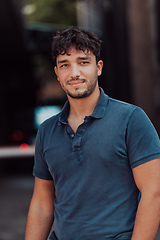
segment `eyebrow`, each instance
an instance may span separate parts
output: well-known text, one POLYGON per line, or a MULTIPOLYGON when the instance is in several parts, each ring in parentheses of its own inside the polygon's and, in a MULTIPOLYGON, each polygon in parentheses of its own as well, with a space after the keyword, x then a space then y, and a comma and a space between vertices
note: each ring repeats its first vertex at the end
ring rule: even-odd
POLYGON ((78 57, 78 60, 86 60, 91 59, 91 57, 78 57))
MULTIPOLYGON (((77 60, 87 60, 91 59, 91 57, 78 57, 77 60)), ((63 60, 58 60, 58 64, 60 64, 64 63, 69 62, 69 61, 65 59, 63 60)))
POLYGON ((67 61, 69 60, 62 60, 60 61, 59 59, 58 64, 69 62, 67 61))

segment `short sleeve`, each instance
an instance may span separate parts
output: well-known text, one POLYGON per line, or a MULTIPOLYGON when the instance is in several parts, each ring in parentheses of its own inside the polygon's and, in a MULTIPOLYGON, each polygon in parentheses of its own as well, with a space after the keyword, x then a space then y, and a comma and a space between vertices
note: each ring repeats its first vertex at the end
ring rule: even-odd
POLYGON ((137 107, 133 112, 129 120, 127 128, 127 136, 126 138, 128 153, 131 168, 133 168, 153 159, 160 158, 160 141, 157 133, 153 125, 148 117, 142 109, 137 107))
POLYGON ((34 160, 33 175, 36 177, 46 180, 53 180, 53 179, 48 169, 47 163, 46 162, 44 158, 43 150, 41 149, 43 149, 41 144, 42 144, 40 140, 41 138, 40 136, 41 134, 39 130, 37 133, 35 145, 35 155, 34 160))

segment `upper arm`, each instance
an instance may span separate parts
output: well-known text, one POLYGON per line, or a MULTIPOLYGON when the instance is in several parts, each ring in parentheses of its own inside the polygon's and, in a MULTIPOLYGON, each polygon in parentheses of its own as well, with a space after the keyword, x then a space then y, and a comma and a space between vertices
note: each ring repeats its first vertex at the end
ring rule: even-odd
POLYGON ((147 163, 150 164, 149 161, 152 161, 153 157, 155 159, 160 158, 160 140, 155 128, 150 120, 143 110, 140 108, 135 108, 130 117, 128 121, 126 132, 126 141, 127 151, 129 159, 130 164, 132 169, 144 164, 145 162, 149 162, 147 163))
POLYGON ((156 158, 158 159, 151 160, 132 169, 135 182, 138 188, 142 194, 148 193, 151 194, 158 194, 160 197, 160 158, 156 158))
POLYGON ((46 210, 50 210, 50 209, 54 208, 55 190, 54 185, 54 181, 50 180, 45 180, 35 177, 34 192, 33 190, 32 203, 33 203, 46 209, 46 210))

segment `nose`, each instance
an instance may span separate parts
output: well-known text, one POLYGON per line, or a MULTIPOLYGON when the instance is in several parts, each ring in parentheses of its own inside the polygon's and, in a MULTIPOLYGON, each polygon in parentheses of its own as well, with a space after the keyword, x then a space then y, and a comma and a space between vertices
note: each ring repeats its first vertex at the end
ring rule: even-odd
POLYGON ((76 65, 78 64, 74 64, 71 68, 70 76, 72 79, 76 79, 76 78, 80 77, 80 70, 78 66, 76 65))

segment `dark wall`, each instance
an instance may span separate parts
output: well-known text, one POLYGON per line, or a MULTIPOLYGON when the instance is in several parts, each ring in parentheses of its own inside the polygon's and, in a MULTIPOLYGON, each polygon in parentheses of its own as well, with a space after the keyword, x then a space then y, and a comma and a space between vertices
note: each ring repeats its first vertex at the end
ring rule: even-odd
POLYGON ((21 130, 22 128, 27 130, 30 126, 33 116, 32 110, 29 115, 25 115, 24 110, 27 108, 33 108, 34 102, 34 85, 31 66, 30 61, 30 57, 27 51, 26 51, 24 42, 25 36, 25 31, 24 31, 22 18, 19 10, 12 0, 0 0, 0 35, 1 33, 0 42, 1 70, 0 91, 0 132, 1 130, 0 139, 0 144, 5 144, 9 142, 8 135, 15 129, 15 125, 17 122, 17 130, 21 130))
POLYGON ((130 78, 130 74, 128 46, 127 20, 126 11, 126 0, 111 0, 110 3, 110 9, 106 12, 105 19, 103 27, 103 35, 102 54, 102 58, 104 61, 104 65, 103 74, 100 80, 100 84, 108 95, 114 98, 129 102, 131 101, 130 78))

